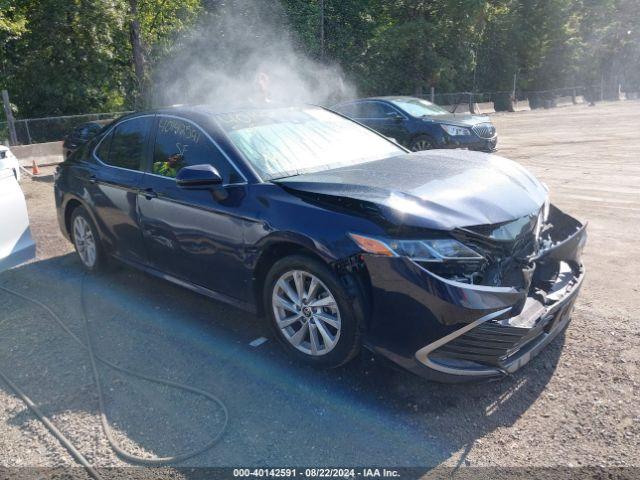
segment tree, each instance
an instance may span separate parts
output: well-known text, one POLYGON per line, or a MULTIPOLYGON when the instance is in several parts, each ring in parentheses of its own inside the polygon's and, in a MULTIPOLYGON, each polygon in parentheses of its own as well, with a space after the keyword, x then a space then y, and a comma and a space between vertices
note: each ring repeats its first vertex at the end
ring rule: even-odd
POLYGON ((381 2, 378 24, 365 52, 365 66, 363 70, 364 90, 371 93, 382 93, 392 91, 411 94, 420 93, 432 85, 445 90, 456 88, 471 89, 475 45, 479 40, 482 23, 483 2, 475 0, 444 1, 422 1, 397 0, 393 2, 381 2))
POLYGON ((19 9, 9 0, 0 0, 0 68, 4 77, 9 73, 10 63, 14 61, 11 54, 10 44, 18 42, 22 34, 26 31, 27 21, 23 11, 19 9))
POLYGON ((5 68, 5 81, 11 92, 13 101, 18 105, 18 115, 22 117, 56 115, 101 110, 105 108, 122 108, 124 101, 125 77, 117 67, 122 58, 119 49, 123 39, 120 33, 118 12, 111 2, 83 0, 60 2, 54 0, 13 2, 14 12, 19 12, 26 20, 20 35, 6 41, 5 55, 9 60, 5 68))
POLYGON ((174 2, 166 0, 128 0, 129 9, 128 18, 133 69, 135 73, 136 87, 135 106, 140 107, 147 105, 150 100, 148 93, 150 70, 158 59, 167 53, 176 37, 193 24, 201 10, 200 0, 184 0, 180 2, 174 2))
POLYGON ((335 81, 343 70, 361 95, 374 94, 424 93, 433 85, 440 92, 469 90, 484 91, 510 91, 515 73, 519 91, 545 90, 577 84, 595 86, 599 96, 601 85, 606 98, 616 98, 619 84, 628 90, 640 90, 640 11, 637 0, 373 0, 282 0, 269 2, 241 0, 0 0, 0 86, 9 89, 19 117, 40 116, 140 108, 154 101, 174 103, 181 96, 200 98, 211 90, 213 74, 223 71, 225 81, 243 80, 246 84, 256 61, 263 67, 281 64, 281 83, 293 87, 299 79, 333 99, 330 90, 345 86, 335 81), (321 51, 321 16, 324 30, 324 55, 321 51), (166 88, 189 85, 185 90, 166 88))

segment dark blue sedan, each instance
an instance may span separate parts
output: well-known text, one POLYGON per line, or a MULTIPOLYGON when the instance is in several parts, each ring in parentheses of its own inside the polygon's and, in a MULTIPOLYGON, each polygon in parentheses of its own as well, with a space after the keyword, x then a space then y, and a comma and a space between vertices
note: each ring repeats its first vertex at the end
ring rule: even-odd
POLYGON ((126 116, 105 127, 100 133, 61 164, 55 177, 55 198, 61 231, 73 243, 84 267, 93 272, 115 259, 220 301, 227 302, 265 317, 285 349, 301 361, 330 368, 346 363, 364 346, 408 369, 432 379, 455 381, 501 377, 520 368, 566 327, 584 275, 580 256, 586 237, 584 225, 549 204, 547 188, 518 164, 496 156, 461 150, 435 150, 413 154, 379 134, 340 115, 314 106, 226 109, 202 106, 165 109, 126 116))
POLYGON ((360 99, 335 105, 332 110, 345 115, 393 139, 413 151, 447 148, 466 148, 472 150, 491 152, 495 150, 497 143, 497 132, 489 118, 485 116, 458 113, 454 114, 437 105, 425 100, 413 97, 399 96, 395 97, 380 97, 360 99))

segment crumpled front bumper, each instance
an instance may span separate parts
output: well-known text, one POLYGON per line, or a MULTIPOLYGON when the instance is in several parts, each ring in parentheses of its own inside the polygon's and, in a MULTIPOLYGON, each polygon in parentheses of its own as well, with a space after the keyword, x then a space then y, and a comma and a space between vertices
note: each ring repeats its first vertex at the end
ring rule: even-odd
POLYGON ((455 137, 447 136, 443 136, 440 142, 437 142, 437 148, 466 148, 470 150, 486 152, 495 152, 498 141, 497 134, 490 138, 483 138, 473 134, 472 135, 455 137))
POLYGON ((462 283, 439 277, 416 263, 404 258, 366 256, 365 261, 371 279, 374 307, 367 343, 369 347, 400 365, 420 375, 437 381, 458 382, 497 378, 516 371, 531 360, 567 326, 584 278, 581 255, 586 239, 586 226, 555 209, 558 223, 566 218, 568 224, 555 226, 550 239, 534 260, 538 276, 527 290, 508 287, 495 287, 462 283), (556 273, 551 280, 543 278, 551 265, 556 273))
POLYGON ((499 320, 498 318, 509 312, 508 308, 486 315, 417 351, 414 356, 420 364, 437 372, 462 378, 477 379, 498 377, 514 372, 530 361, 568 325, 573 307, 584 277, 584 271, 580 271, 564 289, 561 297, 549 307, 529 296, 522 312, 518 315, 499 320))

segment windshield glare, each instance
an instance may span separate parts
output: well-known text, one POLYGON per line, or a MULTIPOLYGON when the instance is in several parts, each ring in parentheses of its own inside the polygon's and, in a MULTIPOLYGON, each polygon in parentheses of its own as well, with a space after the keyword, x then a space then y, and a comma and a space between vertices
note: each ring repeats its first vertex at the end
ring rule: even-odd
POLYGON ((317 107, 309 107, 300 109, 281 109, 246 111, 219 114, 216 117, 234 145, 261 175, 266 180, 286 177, 306 172, 324 170, 367 162, 405 153, 401 148, 380 136, 347 119, 317 107))
POLYGON ((397 99, 391 100, 392 103, 414 117, 432 116, 449 114, 450 112, 428 101, 417 98, 403 98, 401 99, 397 99))

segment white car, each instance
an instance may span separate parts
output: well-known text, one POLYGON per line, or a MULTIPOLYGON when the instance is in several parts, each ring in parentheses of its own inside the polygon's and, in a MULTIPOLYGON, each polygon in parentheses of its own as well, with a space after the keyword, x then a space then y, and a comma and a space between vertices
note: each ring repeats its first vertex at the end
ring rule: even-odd
POLYGON ((12 170, 17 181, 19 182, 21 179, 20 165, 18 160, 8 147, 0 144, 0 170, 6 169, 8 168, 12 170))
POLYGON ((25 262, 35 257, 35 245, 31 235, 28 215, 24 195, 17 181, 13 168, 0 168, 0 271, 10 268, 25 262))

